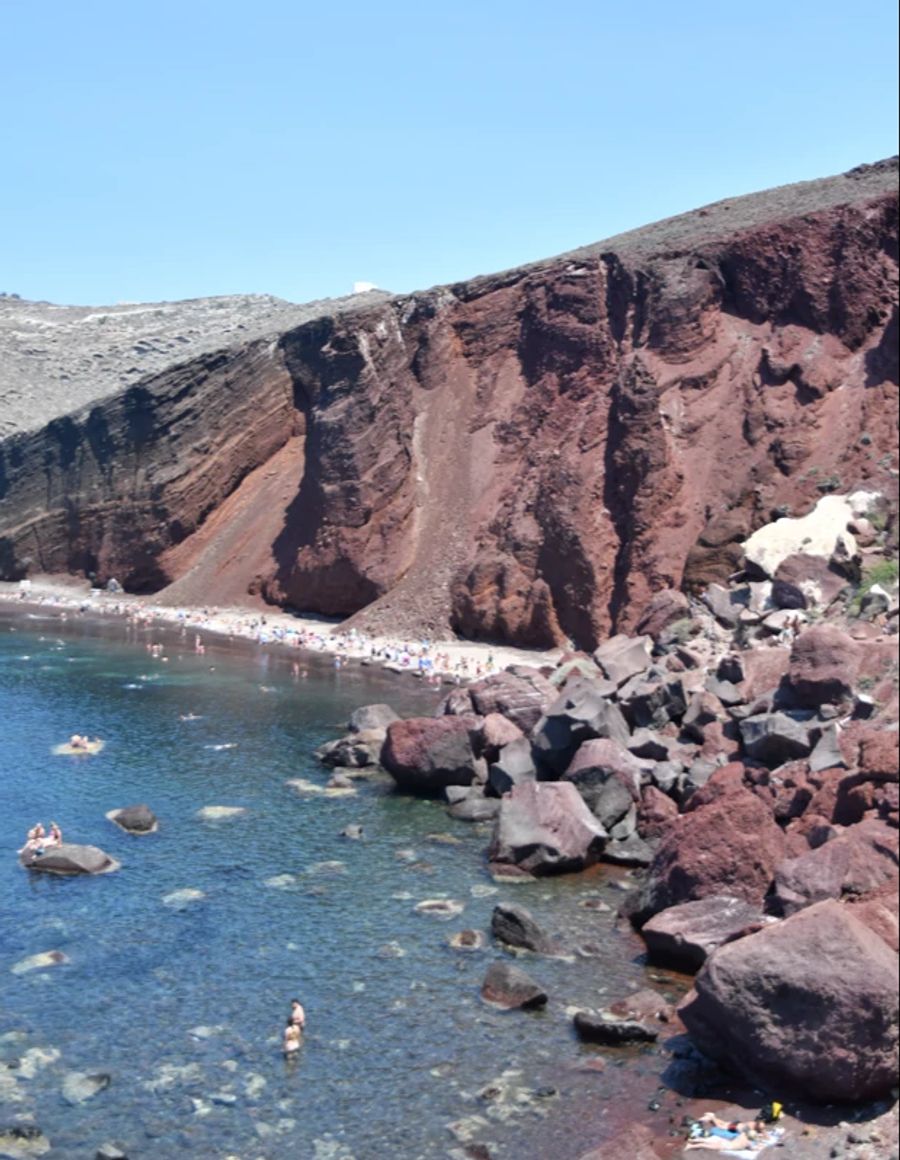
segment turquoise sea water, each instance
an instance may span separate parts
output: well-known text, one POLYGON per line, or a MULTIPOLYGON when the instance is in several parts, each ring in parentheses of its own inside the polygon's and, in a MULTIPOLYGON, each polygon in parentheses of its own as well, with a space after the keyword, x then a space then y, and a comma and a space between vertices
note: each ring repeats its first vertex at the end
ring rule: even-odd
MULTIPOLYGON (((575 1157, 583 1150, 573 1068, 586 1055, 573 1038, 570 1005, 600 1005, 648 984, 637 939, 615 928, 614 913, 584 907, 585 901, 620 898, 603 873, 513 886, 495 885, 484 869, 488 830, 449 820, 441 804, 407 799, 383 781, 359 782, 356 795, 336 798, 300 793, 285 782, 303 777, 321 788, 330 776, 311 756, 316 745, 338 734, 353 707, 386 699, 402 713, 431 712, 439 694, 372 669, 333 669, 324 658, 312 658, 307 681, 292 679, 289 657, 210 644, 204 657, 193 654, 189 640, 112 625, 28 618, 0 612, 0 712, 4 741, 0 764, 0 1060, 32 1064, 10 1069, 0 1087, 2 1122, 31 1114, 53 1144, 49 1157, 90 1157, 104 1140, 118 1139, 131 1157, 413 1158, 449 1156, 460 1145, 447 1126, 460 1121, 501 1158, 575 1157), (546 1011, 502 1014, 483 1006, 478 989, 489 963, 503 954, 488 937, 492 907, 501 899, 520 901, 552 930, 566 933, 567 958, 527 958, 522 964, 551 994, 546 1011), (122 863, 119 872, 96 878, 64 879, 21 870, 15 852, 36 820, 60 822, 67 840, 99 845, 122 863), (105 819, 106 810, 146 801, 161 819, 158 834, 129 837, 105 819), (280 1054, 280 1034, 291 996, 305 1004, 309 1029, 300 1059, 287 1065, 280 1054), (80 1106, 64 1101, 61 1084, 70 1071, 109 1074, 110 1086, 80 1106), (107 739, 97 757, 53 757, 51 748, 77 730, 107 739), (450 921, 418 914, 415 904, 438 896, 457 900, 464 909, 450 921), (466 927, 486 932, 486 949, 468 954, 448 947, 449 935, 466 927), (68 963, 17 975, 10 969, 30 955, 62 951, 68 963), (217 822, 198 821, 197 811, 208 805, 242 806, 244 814, 217 822), (185 888, 204 895, 179 907, 162 900, 185 888), (166 641, 166 663, 145 652, 149 637, 166 641), (364 825, 362 842, 340 837, 349 822, 364 825)), ((595 1119, 636 1073, 650 1092, 659 1069, 630 1057, 592 1079, 595 1119)))

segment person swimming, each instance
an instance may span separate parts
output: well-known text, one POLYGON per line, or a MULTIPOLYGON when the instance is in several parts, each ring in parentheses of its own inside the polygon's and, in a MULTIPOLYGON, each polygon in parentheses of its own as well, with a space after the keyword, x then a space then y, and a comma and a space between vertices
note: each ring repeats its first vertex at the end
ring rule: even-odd
POLYGON ((289 1021, 285 1027, 283 1035, 283 1052, 286 1057, 290 1057, 300 1050, 302 1039, 302 1033, 300 1027, 294 1023, 289 1021))

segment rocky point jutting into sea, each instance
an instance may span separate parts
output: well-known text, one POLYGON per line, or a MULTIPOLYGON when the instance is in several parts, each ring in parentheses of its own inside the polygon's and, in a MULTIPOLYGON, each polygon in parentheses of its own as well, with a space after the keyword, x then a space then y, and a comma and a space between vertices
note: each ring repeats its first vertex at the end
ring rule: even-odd
MULTIPOLYGON (((386 802, 441 808, 477 840, 471 869, 512 895, 448 941, 453 952, 478 954, 481 1000, 523 1022, 548 1005, 587 1055, 590 1075, 652 1073, 659 1095, 606 1116, 603 1096, 565 1082, 529 1089, 532 1109, 549 1098, 527 1139, 492 1134, 518 1097, 510 1075, 477 1091, 481 1111, 455 1123, 452 1157, 577 1158, 587 1123, 598 1145, 589 1160, 655 1160, 677 1154, 685 1140, 679 1112, 772 1098, 787 1105, 788 1156, 897 1157, 898 937, 898 310, 897 159, 835 177, 730 200, 551 260, 411 296, 371 295, 303 307, 255 298, 88 310, 0 301, 0 370, 13 381, 0 415, 0 579, 71 573, 186 612, 197 604, 271 606, 344 618, 337 631, 371 665, 366 633, 413 639, 461 636, 558 651, 447 689, 403 718, 385 704, 369 705, 316 751, 330 781, 302 780, 302 794, 340 793, 389 775, 396 792, 370 798, 345 840, 382 821, 386 802), (683 1000, 610 972, 574 995, 561 964, 627 948, 639 932, 651 969, 695 976, 683 1000), (619 928, 584 939, 584 912, 608 913, 601 896, 583 895, 560 928, 546 908, 566 905, 563 875, 582 889, 599 873, 603 886, 626 886, 619 928)), ((416 905, 419 916, 454 919, 458 902, 439 889, 416 905)), ((118 595, 133 631, 154 632, 154 618, 118 595)))

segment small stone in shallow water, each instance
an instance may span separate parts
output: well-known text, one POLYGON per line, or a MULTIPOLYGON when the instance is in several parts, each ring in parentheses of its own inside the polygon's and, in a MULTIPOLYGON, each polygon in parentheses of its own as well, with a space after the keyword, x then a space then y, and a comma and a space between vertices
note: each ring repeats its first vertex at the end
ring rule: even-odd
POLYGON ((263 884, 267 887, 277 889, 287 889, 296 884, 296 877, 288 873, 274 876, 265 880, 263 884))
POLYGON ((21 960, 10 968, 11 973, 18 975, 24 974, 35 970, 45 969, 52 966, 65 964, 70 961, 64 953, 58 950, 54 950, 33 955, 21 960))
POLYGON ((51 1146, 50 1142, 37 1125, 21 1123, 0 1128, 0 1156, 9 1157, 13 1160, 24 1160, 28 1158, 43 1155, 50 1150, 51 1146))
POLYGON ((250 1073, 245 1079, 244 1088, 247 1098, 253 1100, 257 1098, 262 1092, 266 1086, 267 1082, 263 1076, 257 1073, 250 1073))
POLYGON ((245 807, 211 805, 203 807, 197 811, 197 817, 205 821, 214 821, 230 819, 241 815, 247 812, 245 807))
POLYGON ((206 896, 203 891, 195 888, 184 888, 172 892, 162 897, 162 902, 166 905, 174 909, 183 909, 192 903, 203 900, 206 896))
POLYGON ((478 883, 470 887, 470 893, 472 897, 477 898, 489 897, 494 895, 499 892, 499 887, 482 883, 478 883))
POLYGON ((463 911, 464 903, 450 899, 424 899, 413 908, 416 913, 444 919, 455 917, 463 911))
POLYGON ((98 1147, 94 1160, 128 1160, 127 1154, 119 1144, 111 1141, 107 1141, 98 1147))
POLYGON ((484 945, 485 941, 484 936, 481 932, 471 929, 467 929, 456 933, 449 938, 449 944, 453 949, 469 951, 480 950, 484 945))
POLYGON ((225 1029, 225 1025, 202 1025, 191 1028, 188 1033, 192 1036, 199 1039, 207 1039, 213 1037, 222 1033, 225 1029))
POLYGON ((346 863, 338 860, 331 860, 314 863, 309 865, 305 871, 309 874, 345 874, 347 871, 346 863))
POLYGON ((219 1106, 232 1107, 236 1105, 238 1101, 237 1097, 233 1092, 218 1092, 210 1093, 208 1098, 211 1103, 219 1106))
POLYGON ((85 1102, 104 1090, 108 1087, 111 1081, 109 1074, 103 1073, 90 1074, 76 1071, 66 1073, 63 1081, 62 1094, 65 1101, 71 1105, 75 1106, 85 1102))
POLYGON ((395 958, 406 957, 407 951, 394 940, 379 947, 377 953, 380 958, 395 958))
POLYGON ((21 1057, 17 1071, 18 1078, 27 1079, 33 1079, 40 1070, 56 1062, 61 1056, 60 1050, 54 1047, 48 1048, 33 1047, 27 1050, 21 1057))

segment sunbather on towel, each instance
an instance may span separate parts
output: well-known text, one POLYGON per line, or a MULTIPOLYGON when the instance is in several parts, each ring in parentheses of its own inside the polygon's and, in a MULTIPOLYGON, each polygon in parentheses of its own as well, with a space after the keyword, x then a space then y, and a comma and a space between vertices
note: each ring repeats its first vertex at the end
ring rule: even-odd
POLYGON ((765 1119, 761 1118, 748 1122, 726 1121, 720 1119, 711 1113, 707 1113, 699 1118, 686 1145, 686 1150, 710 1150, 739 1153, 747 1150, 753 1152, 778 1141, 765 1119))

